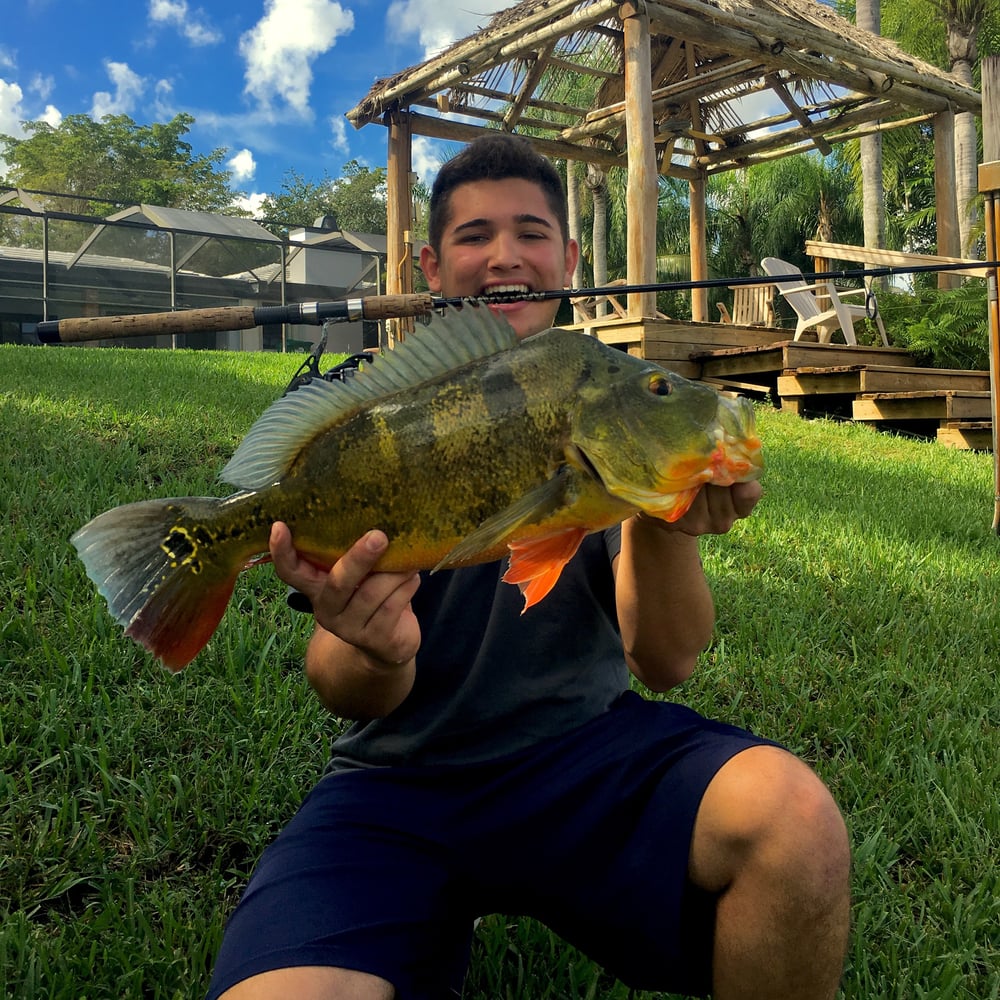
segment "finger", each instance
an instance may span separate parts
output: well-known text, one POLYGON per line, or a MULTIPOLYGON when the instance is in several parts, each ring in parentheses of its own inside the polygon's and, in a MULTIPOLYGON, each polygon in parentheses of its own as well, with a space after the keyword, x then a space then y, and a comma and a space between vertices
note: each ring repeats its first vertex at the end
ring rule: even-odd
POLYGON ((360 586, 361 582, 373 572, 377 563, 388 547, 388 538, 382 531, 373 530, 366 533, 339 559, 330 572, 330 585, 339 592, 351 594, 360 586))
POLYGON ((743 518, 750 514, 761 498, 763 490, 759 480, 735 484, 732 488, 732 501, 737 517, 743 518))
POLYGON ((276 522, 272 526, 269 538, 269 550, 276 573, 283 581, 308 596, 312 596, 325 583, 326 571, 303 559, 295 548, 290 529, 282 522, 276 522))

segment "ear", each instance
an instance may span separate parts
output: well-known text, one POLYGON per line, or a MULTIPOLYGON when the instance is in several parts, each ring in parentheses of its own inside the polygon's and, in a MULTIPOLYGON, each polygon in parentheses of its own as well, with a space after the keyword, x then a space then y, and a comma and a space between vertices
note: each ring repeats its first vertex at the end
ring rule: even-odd
POLYGON ((436 253, 429 244, 425 244, 421 249, 420 256, 420 265, 428 284, 430 290, 437 293, 441 291, 441 283, 439 271, 438 259, 436 253))
POLYGON ((579 257, 579 246, 575 240, 571 239, 567 241, 565 253, 565 269, 564 286, 568 288, 573 286, 573 277, 579 257))

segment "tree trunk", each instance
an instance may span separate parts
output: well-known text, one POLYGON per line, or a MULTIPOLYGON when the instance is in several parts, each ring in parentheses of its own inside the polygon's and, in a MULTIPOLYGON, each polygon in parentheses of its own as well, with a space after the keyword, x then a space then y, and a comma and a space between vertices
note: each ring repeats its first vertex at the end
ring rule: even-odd
MULTIPOLYGON (((960 242, 962 254, 967 256, 972 254, 972 232, 978 220, 978 144, 975 118, 970 112, 955 113, 954 124, 956 191, 959 225, 960 242)), ((973 86, 972 65, 964 60, 953 65, 953 72, 969 86, 973 86)))
MULTIPOLYGON (((570 239, 581 245, 581 225, 578 181, 575 172, 575 160, 566 160, 566 183, 568 230, 570 239)), ((582 287, 582 254, 578 254, 577 261, 571 280, 572 286, 576 288, 582 287)), ((574 322, 579 323, 583 321, 583 316, 575 305, 573 311, 574 322)))
MULTIPOLYGON (((863 191, 863 225, 865 246, 871 248, 884 248, 886 228, 883 176, 882 135, 878 133, 860 138, 860 156, 863 191)), ((856 0, 856 21, 858 26, 875 34, 881 34, 881 21, 880 0, 856 0)))
MULTIPOLYGON (((607 220, 608 202, 607 181, 605 172, 599 165, 587 163, 586 183, 591 193, 593 204, 593 218, 592 241, 594 283, 597 288, 607 284, 607 220)), ((608 311, 607 301, 599 301, 595 308, 595 316, 605 316, 608 311)))
MULTIPOLYGON (((971 234, 978 217, 976 198, 978 194, 978 150, 977 131, 974 116, 968 112, 955 113, 954 124, 956 192, 961 252, 968 255, 971 251, 971 234)), ((973 86, 973 67, 977 54, 977 39, 984 12, 982 6, 950 2, 945 4, 947 32, 947 44, 952 73, 967 86, 973 86)))

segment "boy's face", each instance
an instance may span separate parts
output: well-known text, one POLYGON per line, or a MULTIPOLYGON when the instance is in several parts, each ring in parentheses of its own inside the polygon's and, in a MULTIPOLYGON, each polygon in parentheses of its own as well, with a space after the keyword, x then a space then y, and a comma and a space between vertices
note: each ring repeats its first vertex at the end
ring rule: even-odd
MULTIPOLYGON (((421 252, 421 265, 431 290, 444 296, 475 296, 506 289, 539 291, 565 288, 570 284, 578 253, 575 241, 565 244, 558 224, 539 185, 517 177, 502 180, 468 182, 451 190, 446 221, 438 254, 428 246, 421 252)), ((521 338, 551 327, 558 307, 557 300, 537 302, 518 302, 491 307, 503 313, 521 338)))

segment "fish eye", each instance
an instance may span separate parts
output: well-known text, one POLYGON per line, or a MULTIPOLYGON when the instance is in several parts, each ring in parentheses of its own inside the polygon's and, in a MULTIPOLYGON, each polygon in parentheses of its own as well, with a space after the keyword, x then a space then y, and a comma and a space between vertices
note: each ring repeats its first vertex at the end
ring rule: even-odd
POLYGON ((665 376, 657 374, 650 379, 649 386, 649 390, 654 394, 660 396, 667 396, 671 394, 673 388, 669 380, 665 376))

